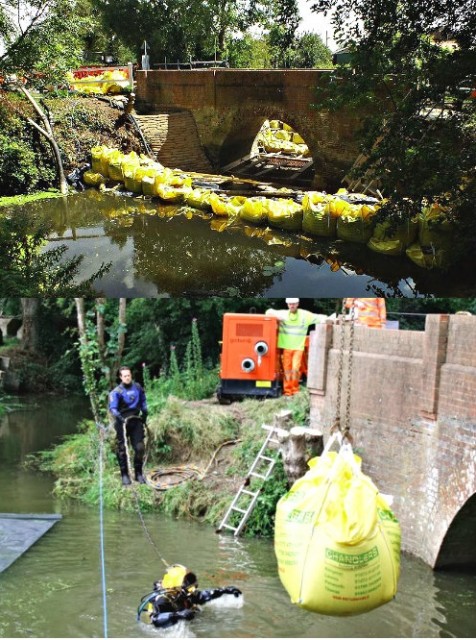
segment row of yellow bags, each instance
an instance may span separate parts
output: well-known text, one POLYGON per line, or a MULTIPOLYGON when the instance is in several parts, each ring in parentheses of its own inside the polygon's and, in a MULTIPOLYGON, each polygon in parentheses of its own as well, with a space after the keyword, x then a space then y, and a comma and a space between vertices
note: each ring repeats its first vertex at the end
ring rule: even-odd
POLYGON ((280 121, 274 120, 264 124, 258 135, 257 142, 264 148, 267 153, 283 153, 287 155, 306 157, 310 157, 310 151, 303 138, 288 125, 280 121))
MULTIPOLYGON (((425 205, 420 214, 411 220, 392 228, 388 222, 375 224, 375 216, 381 203, 361 204, 348 201, 359 199, 358 194, 349 194, 342 188, 335 195, 314 191, 306 192, 300 204, 289 198, 280 198, 229 196, 201 187, 193 187, 192 176, 179 170, 172 170, 146 157, 133 152, 126 154, 106 146, 97 146, 91 150, 92 168, 82 176, 86 184, 98 187, 110 180, 123 183, 126 190, 147 196, 158 197, 165 202, 186 205, 199 209, 212 211, 214 215, 240 219, 247 223, 266 225, 283 230, 302 232, 316 237, 337 238, 345 241, 365 244, 374 251, 390 255, 401 255, 405 253, 414 262, 423 268, 444 267, 450 256, 452 241, 452 226, 447 217, 447 211, 436 203, 425 205)), ((283 194, 290 190, 283 189, 283 194)))
POLYGON ((105 71, 105 72, 99 75, 91 75, 80 78, 75 78, 72 72, 67 72, 66 77, 72 90, 88 94, 117 94, 123 92, 124 88, 128 87, 130 83, 127 72, 117 69, 105 71))

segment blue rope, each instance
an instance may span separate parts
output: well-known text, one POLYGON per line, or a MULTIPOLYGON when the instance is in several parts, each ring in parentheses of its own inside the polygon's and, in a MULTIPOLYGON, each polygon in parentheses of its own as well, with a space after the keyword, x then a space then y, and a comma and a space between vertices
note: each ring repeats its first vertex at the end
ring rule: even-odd
POLYGON ((107 593, 106 586, 105 561, 104 544, 104 532, 103 509, 103 436, 104 428, 99 425, 100 432, 99 437, 100 446, 99 453, 99 495, 100 517, 100 548, 101 568, 102 590, 103 614, 104 634, 104 638, 108 638, 107 608, 106 593, 107 593))

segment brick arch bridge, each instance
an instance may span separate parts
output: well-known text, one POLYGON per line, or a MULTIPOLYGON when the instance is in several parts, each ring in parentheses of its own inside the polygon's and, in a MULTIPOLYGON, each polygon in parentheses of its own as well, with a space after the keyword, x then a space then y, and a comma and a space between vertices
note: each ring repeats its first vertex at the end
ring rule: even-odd
MULTIPOLYGON (((425 331, 381 330, 356 327, 352 363, 350 422, 355 448, 363 460, 363 470, 371 477, 382 492, 394 495, 393 509, 401 524, 403 548, 436 569, 457 565, 476 568, 476 384, 476 317, 457 315, 427 315, 425 331)), ((338 366, 340 353, 340 326, 319 325, 311 335, 308 385, 311 399, 311 426, 322 431, 326 441, 335 417, 338 366)), ((347 379, 348 352, 345 348, 343 380, 347 379)), ((347 386, 341 390, 344 402, 347 386)))
MULTIPOLYGON (((170 116, 164 126, 164 149, 167 136, 173 137, 174 116, 181 112, 187 112, 193 116, 187 131, 183 131, 184 121, 175 119, 180 130, 176 136, 177 159, 187 163, 186 144, 191 145, 194 137, 198 134, 198 142, 204 150, 210 163, 209 169, 217 171, 225 165, 249 153, 254 139, 265 119, 279 119, 289 124, 303 137, 311 152, 316 170, 315 187, 334 189, 358 155, 354 133, 359 124, 359 114, 347 112, 335 114, 316 109, 311 106, 330 71, 320 70, 264 70, 212 69, 208 70, 173 71, 167 70, 137 72, 136 107, 139 114, 161 114, 170 116)), ((169 157, 162 157, 159 150, 159 160, 170 166, 174 164, 173 150, 169 157)), ((184 169, 195 169, 195 166, 180 166, 184 169)))
POLYGON ((5 337, 16 337, 19 331, 22 324, 22 319, 18 316, 0 316, 0 334, 5 337))

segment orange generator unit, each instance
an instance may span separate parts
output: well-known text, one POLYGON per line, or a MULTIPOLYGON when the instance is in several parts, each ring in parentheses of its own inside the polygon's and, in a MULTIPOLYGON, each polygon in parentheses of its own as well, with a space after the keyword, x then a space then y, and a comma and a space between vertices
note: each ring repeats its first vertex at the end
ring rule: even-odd
POLYGON ((248 397, 279 397, 282 392, 279 353, 277 346, 278 332, 278 322, 276 318, 262 314, 249 314, 225 313, 223 319, 223 334, 220 364, 220 383, 216 393, 220 404, 248 397))

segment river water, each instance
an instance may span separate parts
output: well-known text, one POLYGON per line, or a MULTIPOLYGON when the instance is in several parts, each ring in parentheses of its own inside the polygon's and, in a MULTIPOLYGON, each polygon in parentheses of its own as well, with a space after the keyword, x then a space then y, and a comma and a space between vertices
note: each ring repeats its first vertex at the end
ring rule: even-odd
POLYGON ((237 221, 230 225, 226 219, 193 209, 161 204, 157 201, 101 193, 91 189, 83 193, 64 198, 45 200, 3 209, 0 218, 0 242, 2 246, 25 236, 25 242, 44 224, 46 229, 43 251, 64 247, 63 260, 84 256, 76 281, 91 277, 104 264, 110 265, 108 272, 95 281, 95 290, 109 297, 206 296, 324 297, 357 296, 413 297, 430 295, 464 297, 476 295, 476 284, 473 267, 445 273, 418 267, 406 257, 385 256, 372 251, 364 245, 333 240, 317 239, 301 234, 260 228, 237 221))
MULTIPOLYGON (((291 604, 278 578, 272 543, 267 540, 235 540, 229 535, 218 536, 210 526, 149 514, 144 515, 146 526, 158 550, 148 541, 137 513, 104 512, 104 538, 107 597, 107 632, 110 637, 474 637, 476 633, 476 576, 459 573, 436 573, 416 559, 404 555, 398 593, 394 601, 366 614, 349 618, 328 617, 305 611, 291 604), (159 555, 171 563, 176 561, 194 569, 202 587, 234 585, 243 590, 243 601, 215 601, 214 606, 206 605, 194 620, 168 630, 159 630, 137 621, 135 615, 141 596, 150 591, 154 580, 161 577, 163 568, 159 555)), ((105 627, 102 604, 99 515, 97 509, 55 499, 51 494, 53 482, 50 476, 21 468, 29 453, 47 448, 64 434, 74 432, 78 420, 88 414, 88 407, 82 399, 29 399, 24 408, 0 418, 0 513, 61 513, 64 517, 20 558, 0 575, 0 637, 103 637, 105 627)))

